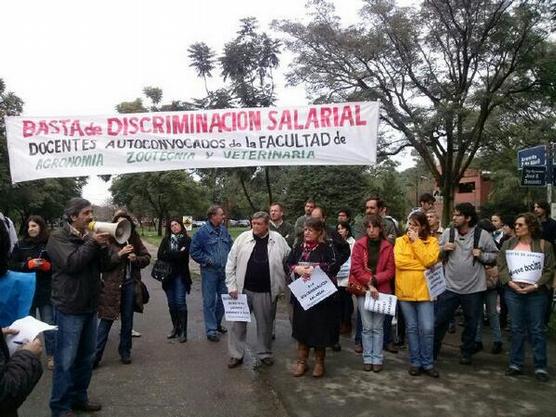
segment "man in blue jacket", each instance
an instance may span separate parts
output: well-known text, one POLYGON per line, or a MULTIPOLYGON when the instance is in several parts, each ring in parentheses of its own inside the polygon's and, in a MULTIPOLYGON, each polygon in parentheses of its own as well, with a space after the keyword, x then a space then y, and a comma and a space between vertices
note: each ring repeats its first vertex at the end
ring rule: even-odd
POLYGON ((221 295, 228 293, 225 281, 225 268, 229 251, 232 245, 232 239, 224 225, 224 210, 219 205, 212 205, 207 212, 208 221, 195 234, 192 239, 190 250, 191 257, 200 265, 202 282, 203 310, 207 340, 214 342, 219 342, 219 333, 225 333, 226 329, 221 324, 224 312, 221 295))

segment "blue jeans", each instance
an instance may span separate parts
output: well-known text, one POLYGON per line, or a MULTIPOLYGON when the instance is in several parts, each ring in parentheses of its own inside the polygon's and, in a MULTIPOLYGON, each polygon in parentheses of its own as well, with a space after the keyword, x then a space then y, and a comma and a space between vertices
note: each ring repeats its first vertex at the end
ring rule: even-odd
POLYGON ((228 294, 228 292, 225 283, 225 274, 223 270, 217 270, 205 268, 201 268, 202 285, 203 309, 206 335, 215 335, 224 315, 224 310, 220 294, 228 294))
POLYGON ((55 322, 58 327, 56 334, 56 349, 54 359, 55 366, 53 373, 53 379, 50 406, 53 415, 57 416, 66 411, 71 410, 72 404, 88 402, 87 390, 91 381, 93 363, 95 356, 95 349, 97 322, 95 312, 80 314, 66 314, 55 308, 55 322))
POLYGON ((181 311, 187 310, 186 301, 186 290, 185 279, 181 276, 174 276, 168 283, 165 289, 165 294, 166 292, 168 306, 170 310, 181 311))
MULTIPOLYGON (((497 308, 498 289, 488 289, 484 295, 484 303, 486 307, 487 316, 489 321, 489 326, 492 332, 494 342, 502 343, 502 337, 501 333, 499 316, 497 308)), ((478 323, 477 331, 475 339, 476 342, 482 342, 482 335, 483 321, 482 319, 483 315, 482 313, 478 323)))
POLYGON ((400 301, 400 307, 405 320, 406 332, 408 340, 409 356, 411 366, 419 368, 428 369, 433 368, 434 323, 434 303, 429 301, 415 302, 400 301))
POLYGON ((511 335, 510 362, 509 366, 516 369, 522 369, 524 361, 524 344, 529 335, 532 347, 534 367, 536 371, 546 371, 547 367, 547 357, 545 327, 545 317, 547 298, 545 291, 539 291, 528 294, 519 294, 507 287, 504 293, 509 313, 511 317, 511 335))
MULTIPOLYGON (((38 307, 37 308, 40 316, 40 320, 48 324, 54 325, 54 312, 52 304, 49 303, 38 307)), ((47 356, 53 356, 55 351, 55 331, 45 331, 43 334, 47 356)), ((35 308, 30 311, 31 316, 36 318, 37 317, 35 308)))
POLYGON ((356 326, 355 338, 354 339, 355 344, 362 344, 362 323, 361 314, 359 313, 359 309, 357 309, 356 326))
POLYGON ((470 294, 460 294, 447 290, 438 297, 435 306, 434 350, 433 353, 434 359, 437 359, 441 346, 442 341, 448 329, 450 320, 453 319, 457 307, 461 305, 464 316, 464 328, 461 338, 462 343, 460 348, 462 357, 471 358, 475 347, 475 338, 478 320, 481 316, 481 311, 483 299, 483 292, 479 292, 470 294))
POLYGON ((359 310, 363 325, 362 334, 363 358, 363 363, 368 364, 379 365, 383 364, 383 324, 385 316, 384 314, 376 313, 364 309, 365 296, 357 297, 359 310))
MULTIPOLYGON (((120 339, 118 350, 121 358, 128 358, 131 356, 132 341, 131 331, 132 333, 135 296, 135 284, 133 280, 127 280, 122 286, 121 293, 120 316, 121 320, 120 339)), ((96 361, 100 363, 107 341, 110 330, 113 324, 113 320, 103 318, 99 321, 97 333, 96 350, 96 361)))

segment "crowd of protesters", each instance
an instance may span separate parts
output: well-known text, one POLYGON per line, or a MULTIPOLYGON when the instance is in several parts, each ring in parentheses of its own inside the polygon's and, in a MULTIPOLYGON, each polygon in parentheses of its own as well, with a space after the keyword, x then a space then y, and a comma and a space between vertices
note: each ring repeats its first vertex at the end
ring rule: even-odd
MULTIPOLYGON (((169 338, 187 342, 188 311, 186 297, 191 290, 190 257, 200 265, 205 332, 208 342, 219 342, 226 333, 229 353, 228 368, 241 366, 246 348, 246 322, 233 322, 229 332, 222 324, 224 309, 221 294, 228 294, 233 300, 244 294, 257 326, 256 356, 261 365, 272 366, 277 303, 282 296, 286 301, 293 337, 297 343, 297 356, 292 372, 295 377, 304 376, 311 367, 315 378, 325 375, 326 348, 341 351, 340 334, 355 338, 354 352, 361 354, 364 371, 381 372, 385 367, 383 350, 395 353, 407 342, 409 376, 441 376, 437 365, 445 333, 452 332, 458 311, 463 317, 459 363, 471 366, 473 354, 485 349, 481 338, 486 317, 492 333, 492 355, 504 352, 502 332, 508 325, 512 334, 506 375, 514 377, 524 373, 524 344, 531 343, 535 379, 548 382, 546 332, 553 304, 556 222, 550 218, 550 206, 544 201, 535 202, 532 212, 522 213, 511 218, 497 213, 479 221, 475 207, 469 203, 456 204, 450 224, 442 229, 432 194, 423 194, 419 205, 401 222, 387 215, 386 203, 376 195, 365 200, 364 215, 352 218, 350 209, 339 210, 331 228, 325 209, 312 200, 305 202, 304 212, 293 225, 284 220, 284 207, 278 202, 252 216, 250 228, 233 240, 226 228, 224 209, 216 205, 209 208, 206 223, 190 238, 180 218, 167 221, 167 232, 158 249, 157 261, 169 265, 163 284, 172 323, 169 338), (298 279, 308 283, 318 267, 339 290, 306 310, 287 285, 298 279), (507 258, 514 255, 540 258, 536 279, 520 282, 507 258), (395 317, 366 309, 366 300, 379 298, 381 294, 394 294, 399 304, 395 317), (441 265, 446 291, 433 297, 427 282, 428 270, 441 265), (314 363, 309 359, 314 350, 314 363)), ((87 392, 94 368, 100 365, 113 321, 122 320, 118 350, 122 364, 131 364, 133 313, 143 309, 141 272, 152 260, 135 229, 133 219, 124 209, 116 212, 113 223, 126 219, 133 225, 128 241, 119 244, 109 233, 97 233, 87 230, 93 216, 91 203, 82 198, 73 198, 64 210, 65 225, 50 234, 41 216, 28 217, 21 241, 16 239, 12 222, 0 213, 0 276, 8 269, 36 273, 36 289, 29 313, 58 328, 44 333, 47 367, 54 372, 50 405, 53 417, 73 416, 75 410, 98 411, 101 405, 89 399, 87 392)), ((4 327, 0 342, 0 415, 17 416, 17 409, 42 375, 42 344, 38 338, 25 344, 10 357, 3 337, 15 331, 4 327)))

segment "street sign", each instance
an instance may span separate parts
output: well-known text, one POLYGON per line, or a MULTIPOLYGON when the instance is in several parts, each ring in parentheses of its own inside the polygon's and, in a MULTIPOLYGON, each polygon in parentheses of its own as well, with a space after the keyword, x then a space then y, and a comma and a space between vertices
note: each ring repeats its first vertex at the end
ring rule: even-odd
POLYGON ((521 169, 526 166, 546 166, 546 145, 539 145, 539 146, 518 150, 518 155, 517 159, 518 165, 518 169, 521 169))
POLYGON ((533 167, 529 166, 524 166, 522 170, 521 185, 524 186, 534 187, 535 186, 546 186, 546 167, 542 166, 537 166, 533 167))

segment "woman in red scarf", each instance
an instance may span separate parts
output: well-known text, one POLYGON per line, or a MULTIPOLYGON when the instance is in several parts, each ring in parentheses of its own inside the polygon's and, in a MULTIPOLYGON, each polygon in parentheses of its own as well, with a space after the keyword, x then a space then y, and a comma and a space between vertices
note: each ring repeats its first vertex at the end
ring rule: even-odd
MULTIPOLYGON (((292 296, 293 307, 292 335, 298 342, 298 357, 292 374, 297 377, 305 374, 309 368, 307 363, 310 347, 315 348, 315 364, 313 372, 313 377, 320 377, 324 375, 325 348, 333 346, 337 342, 339 335, 339 320, 334 294, 305 311, 299 302, 292 296)), ((308 218, 304 226, 304 240, 294 247, 288 258, 287 263, 295 278, 299 279, 310 280, 311 274, 317 265, 333 280, 340 266, 336 261, 336 255, 332 246, 327 242, 324 222, 315 218, 308 218)))

